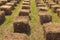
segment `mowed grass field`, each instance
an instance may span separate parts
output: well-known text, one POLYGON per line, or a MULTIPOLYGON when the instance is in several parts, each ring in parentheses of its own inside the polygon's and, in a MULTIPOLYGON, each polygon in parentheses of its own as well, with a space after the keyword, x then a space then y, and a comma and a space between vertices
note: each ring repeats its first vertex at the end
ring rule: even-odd
MULTIPOLYGON (((40 25, 40 20, 38 14, 38 10, 36 6, 35 0, 30 0, 30 8, 31 12, 30 15, 31 19, 30 22, 31 34, 27 37, 29 37, 29 40, 45 40, 44 36, 44 32, 41 24, 40 25)), ((6 18, 5 22, 1 25, 0 26, 0 40, 3 40, 3 35, 6 33, 10 33, 14 31, 13 28, 13 22, 18 15, 19 12, 22 6, 22 4, 23 0, 21 1, 20 2, 15 8, 12 12, 12 15, 8 16, 6 16, 6 18)), ((51 9, 49 9, 50 13, 51 13, 53 22, 59 22, 60 24, 60 18, 56 16, 56 12, 55 14, 51 9)))

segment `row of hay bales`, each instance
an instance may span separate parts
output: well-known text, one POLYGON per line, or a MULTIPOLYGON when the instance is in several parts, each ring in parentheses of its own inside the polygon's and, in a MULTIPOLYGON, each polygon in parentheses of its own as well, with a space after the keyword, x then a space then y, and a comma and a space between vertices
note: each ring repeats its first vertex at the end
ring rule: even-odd
POLYGON ((39 17, 40 17, 40 22, 44 22, 44 21, 48 23, 43 23, 42 27, 43 26, 43 30, 44 30, 44 36, 45 36, 46 40, 60 40, 60 23, 54 23, 54 22, 52 22, 52 16, 49 14, 48 9, 46 8, 46 4, 48 5, 48 7, 50 7, 53 10, 54 9, 54 12, 56 9, 60 8, 60 6, 57 6, 52 8, 51 6, 54 6, 59 4, 53 3, 53 1, 52 0, 43 0, 44 1, 44 5, 43 4, 41 5, 41 3, 39 4, 38 9, 39 9, 39 17), (42 7, 39 9, 39 6, 42 7), (47 3, 45 4, 45 3, 47 3), (46 19, 46 20, 45 20, 46 19))
MULTIPOLYGON (((45 2, 48 6, 50 8, 56 13, 57 13, 57 16, 60 17, 60 5, 56 3, 55 2, 50 0, 49 2, 48 0, 47 4, 45 0, 45 2)), ((59 0, 59 1, 60 1, 60 0, 59 0)))
MULTIPOLYGON (((48 7, 51 7, 51 5, 48 5, 48 3, 53 4, 55 3, 50 3, 51 0, 42 0, 45 2, 43 3, 37 3, 39 4, 36 3, 39 10, 38 9, 40 21, 43 25, 42 26, 44 31, 44 35, 46 39, 47 40, 60 40, 60 23, 56 23, 52 22, 52 17, 48 11, 48 8, 46 6, 47 3, 48 7), (45 5, 45 3, 46 3, 46 4, 45 5)), ((37 1, 39 0, 35 0, 37 1)), ((52 4, 52 6, 53 6, 53 5, 52 4)))
MULTIPOLYGON (((60 23, 54 23, 54 22, 46 23, 46 24, 43 24, 44 34, 45 34, 45 38, 46 38, 46 40, 60 40, 60 23)), ((60 9, 60 5, 56 3, 54 3, 57 2, 58 0, 55 0, 55 2, 53 2, 53 1, 51 2, 51 1, 48 1, 48 3, 46 3, 48 5, 48 7, 50 7, 53 11, 57 13, 57 16, 59 16, 60 17, 60 10, 59 9, 60 9)), ((60 1, 60 0, 59 1, 60 1)))
POLYGON ((6 11, 5 12, 6 15, 10 15, 12 12, 12 11, 17 4, 17 1, 11 1, 4 4, 5 5, 0 6, 0 10, 6 11))
POLYGON ((29 19, 30 7, 30 0, 24 0, 22 4, 22 7, 19 13, 19 16, 15 19, 13 24, 14 28, 14 32, 17 33, 24 33, 29 35, 30 34, 30 30, 29 19))
POLYGON ((37 7, 38 9, 38 11, 39 15, 38 13, 40 20, 41 24, 47 23, 52 21, 52 17, 47 6, 46 5, 42 0, 39 0, 39 1, 40 3, 37 2, 38 0, 36 0, 37 7))
POLYGON ((52 1, 58 4, 60 4, 60 0, 54 0, 52 1))
POLYGON ((0 6, 6 3, 7 2, 12 1, 10 0, 0 0, 0 6))
MULTIPOLYGON (((26 29, 29 30, 28 28, 29 24, 28 26, 29 22, 28 24, 29 20, 29 17, 27 16, 18 16, 14 22, 14 33, 11 33, 3 34, 3 40, 28 40, 28 39, 27 35, 22 32, 26 32, 26 29), (25 29, 25 27, 26 27, 26 28, 25 29), (19 33, 20 32, 22 33, 19 33)), ((11 3, 6 3, 7 6, 8 4, 11 5, 11 3)), ((12 4, 13 6, 13 3, 12 4)), ((15 7, 15 4, 14 5, 15 7)), ((23 13, 22 12, 22 14, 23 14, 23 13)))
POLYGON ((13 12, 12 11, 16 5, 17 5, 18 1, 14 1, 8 0, 0 0, 0 2, 3 2, 1 3, 5 2, 5 4, 1 5, 0 8, 0 24, 2 24, 3 23, 5 19, 5 15, 9 15, 13 12))

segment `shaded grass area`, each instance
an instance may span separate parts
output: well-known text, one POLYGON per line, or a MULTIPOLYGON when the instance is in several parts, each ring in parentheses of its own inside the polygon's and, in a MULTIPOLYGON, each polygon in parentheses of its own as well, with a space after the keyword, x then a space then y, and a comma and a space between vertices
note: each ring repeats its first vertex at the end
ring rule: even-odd
POLYGON ((31 30, 31 35, 29 37, 30 40, 44 40, 43 28, 42 27, 40 23, 39 17, 38 14, 38 10, 36 6, 35 0, 30 0, 30 4, 31 12, 30 16, 31 18, 30 22, 31 30))
POLYGON ((0 40, 3 40, 3 34, 5 33, 12 32, 13 28, 12 25, 14 24, 12 24, 14 20, 18 15, 19 10, 20 11, 23 0, 22 1, 21 0, 19 4, 17 4, 17 5, 14 10, 13 10, 11 15, 7 16, 6 15, 6 19, 5 22, 1 25, 0 26, 0 40))

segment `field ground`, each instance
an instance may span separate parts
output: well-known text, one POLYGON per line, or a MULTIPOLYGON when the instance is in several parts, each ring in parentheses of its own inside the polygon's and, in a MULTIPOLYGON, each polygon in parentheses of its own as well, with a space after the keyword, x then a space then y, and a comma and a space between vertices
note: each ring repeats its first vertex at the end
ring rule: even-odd
MULTIPOLYGON (((44 32, 41 24, 40 23, 39 17, 38 14, 38 10, 36 6, 35 0, 30 0, 30 4, 31 10, 30 8, 31 12, 30 14, 31 20, 30 21, 31 33, 29 36, 29 40, 45 40, 44 36, 44 32)), ((10 33, 14 31, 13 28, 13 22, 16 17, 17 17, 22 5, 23 0, 18 4, 18 7, 17 5, 13 11, 12 15, 8 16, 6 16, 6 18, 5 22, 1 25, 0 26, 0 40, 3 40, 3 35, 6 33, 10 33)), ((53 22, 60 22, 60 18, 58 18, 54 12, 50 9, 49 10, 52 15, 53 19, 52 18, 53 22)))

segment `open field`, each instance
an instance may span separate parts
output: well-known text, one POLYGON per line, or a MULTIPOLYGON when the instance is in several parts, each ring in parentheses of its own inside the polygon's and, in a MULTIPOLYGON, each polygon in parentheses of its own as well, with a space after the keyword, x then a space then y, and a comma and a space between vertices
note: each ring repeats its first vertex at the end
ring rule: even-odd
MULTIPOLYGON (((9 34, 14 35, 12 36, 13 37, 12 40, 14 40, 14 36, 17 36, 16 38, 17 38, 17 40, 19 39, 19 40, 25 40, 26 39, 26 40, 46 40, 50 38, 50 40, 52 39, 53 40, 55 39, 52 37, 52 33, 56 33, 56 34, 54 34, 55 35, 55 38, 56 40, 60 40, 59 38, 60 38, 60 37, 57 36, 58 35, 60 34, 59 30, 58 30, 60 28, 60 26, 57 24, 56 23, 60 23, 60 10, 57 11, 57 9, 60 9, 60 6, 59 3, 58 4, 56 2, 53 2, 52 0, 50 0, 49 1, 47 0, 47 1, 44 1, 44 0, 20 0, 20 1, 17 1, 15 0, 15 2, 14 1, 7 1, 6 2, 4 1, 4 3, 3 4, 1 4, 0 9, 1 11, 4 11, 6 13, 4 14, 5 16, 0 17, 0 20, 2 20, 3 19, 3 17, 5 17, 5 19, 3 20, 4 22, 3 23, 1 22, 0 23, 2 23, 2 24, 0 24, 0 40, 4 40, 4 35, 6 35, 7 36, 7 38, 9 38, 9 40, 10 40, 11 38, 9 38, 10 35, 9 34), (4 6, 10 6, 8 8, 4 9, 4 6), (51 35, 50 36, 46 34, 48 34, 51 33, 51 35), (12 4, 6 4, 6 3, 10 3, 11 2, 12 4), (22 37, 22 39, 20 39, 19 37, 22 37), (27 36, 27 39, 24 37, 27 36), (50 4, 50 1, 52 4, 50 4), (56 3, 53 5, 53 3, 56 3), (10 14, 10 12, 13 12, 10 14), (21 35, 21 36, 18 36, 18 35, 21 35), (56 38, 56 35, 58 38, 56 38), (53 27, 54 29, 51 28, 53 27), (49 38, 46 37, 48 36, 49 38), (15 4, 13 4, 14 2, 15 4), (51 22, 51 24, 49 24, 51 22), (52 26, 52 24, 54 25, 52 26), (55 30, 55 28, 57 29, 55 30), (14 34, 16 32, 16 34, 14 34), (26 5, 25 2, 26 2, 26 5), (57 27, 54 26, 57 26, 57 27), (22 35, 23 35, 23 38, 22 35), (51 39, 50 36, 51 36, 51 39), (12 5, 14 5, 12 6, 12 5), (55 6, 55 5, 57 5, 55 6), (7 15, 7 14, 9 14, 7 15), (49 31, 49 30, 51 30, 49 31), (19 3, 18 2, 19 2, 19 3), (24 4, 23 3, 24 3, 24 4), (16 5, 15 5, 16 4, 16 5), (53 5, 53 6, 52 5, 53 5), (57 6, 58 5, 58 6, 57 6), (3 6, 3 7, 2 6, 3 6), (10 7, 10 8, 9 8, 10 7), (46 26, 47 25, 47 26, 46 26), (58 26, 57 25, 58 25, 58 26), (50 28, 50 29, 49 28, 50 28), (48 30, 49 29, 49 30, 48 30), (12 34, 11 34, 12 33, 12 34), (58 33, 59 33, 59 34, 58 33), (7 35, 6 34, 7 34, 7 35)), ((5 39, 8 40, 8 39, 5 39)), ((0 13, 1 14, 1 13, 0 13)), ((1 16, 1 15, 0 15, 1 16)))

